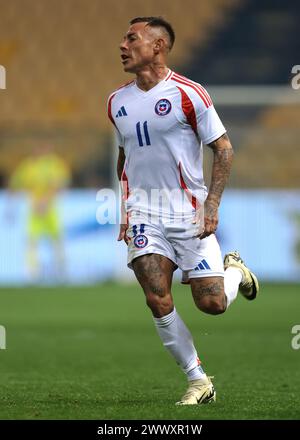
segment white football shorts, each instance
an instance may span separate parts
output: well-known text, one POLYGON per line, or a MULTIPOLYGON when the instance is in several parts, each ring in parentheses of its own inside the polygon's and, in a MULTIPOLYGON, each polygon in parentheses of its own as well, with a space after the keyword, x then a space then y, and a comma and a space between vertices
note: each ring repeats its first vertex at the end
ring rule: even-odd
POLYGON ((198 233, 198 226, 192 223, 191 217, 179 223, 161 220, 158 222, 150 223, 146 217, 143 219, 140 214, 139 218, 129 217, 129 226, 127 231, 127 235, 130 239, 128 246, 128 267, 132 269, 132 261, 136 258, 143 255, 153 253, 159 254, 165 256, 175 263, 182 271, 182 282, 187 283, 192 278, 220 276, 224 276, 223 262, 220 247, 215 235, 213 234, 201 240, 195 235, 198 233))

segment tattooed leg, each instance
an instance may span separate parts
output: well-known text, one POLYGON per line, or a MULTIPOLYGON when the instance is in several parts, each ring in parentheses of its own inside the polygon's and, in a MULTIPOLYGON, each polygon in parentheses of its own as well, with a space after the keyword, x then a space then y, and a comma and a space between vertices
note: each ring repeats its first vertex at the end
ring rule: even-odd
POLYGON ((166 257, 156 254, 149 254, 136 258, 132 263, 135 274, 145 293, 147 303, 152 311, 154 324, 161 340, 166 349, 187 376, 188 380, 193 380, 202 379, 206 376, 199 362, 197 351, 194 345, 193 338, 190 332, 181 318, 174 306, 171 291, 171 287, 172 277, 175 266, 173 262, 166 257))
POLYGON ((173 272, 175 268, 175 264, 170 260, 168 258, 158 254, 148 254, 136 258, 132 263, 133 268, 136 277, 144 291, 146 298, 146 302, 148 306, 152 311, 153 315, 158 318, 166 315, 172 311, 174 307, 171 291, 171 287, 173 272))
POLYGON ((226 297, 224 291, 224 277, 203 277, 201 278, 194 278, 190 280, 193 298, 196 305, 200 310, 206 313, 215 315, 220 314, 225 312, 227 303, 226 297))

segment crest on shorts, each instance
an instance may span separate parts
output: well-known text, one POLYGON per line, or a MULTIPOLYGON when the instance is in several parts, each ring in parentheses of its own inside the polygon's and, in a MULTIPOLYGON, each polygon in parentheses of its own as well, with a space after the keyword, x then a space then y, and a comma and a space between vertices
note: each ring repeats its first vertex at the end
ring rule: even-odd
POLYGON ((167 99, 161 99, 156 103, 155 108, 155 110, 156 114, 160 116, 164 116, 168 114, 171 110, 172 106, 169 100, 167 99))
POLYGON ((139 248, 143 248, 147 246, 148 242, 148 238, 144 235, 142 234, 138 234, 134 239, 134 243, 135 247, 139 248))

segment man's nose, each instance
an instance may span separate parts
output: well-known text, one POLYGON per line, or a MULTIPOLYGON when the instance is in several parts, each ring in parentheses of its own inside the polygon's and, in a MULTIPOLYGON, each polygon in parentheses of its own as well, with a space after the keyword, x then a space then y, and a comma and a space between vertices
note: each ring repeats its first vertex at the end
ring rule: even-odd
POLYGON ((126 40, 124 39, 123 39, 120 44, 119 47, 120 50, 123 51, 121 50, 126 50, 127 48, 126 40))

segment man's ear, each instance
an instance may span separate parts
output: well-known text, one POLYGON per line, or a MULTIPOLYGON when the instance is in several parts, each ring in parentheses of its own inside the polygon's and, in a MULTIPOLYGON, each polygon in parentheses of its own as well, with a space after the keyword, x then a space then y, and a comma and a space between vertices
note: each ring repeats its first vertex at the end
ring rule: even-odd
POLYGON ((158 39, 155 41, 154 48, 154 53, 157 54, 165 47, 165 43, 163 39, 158 39))

